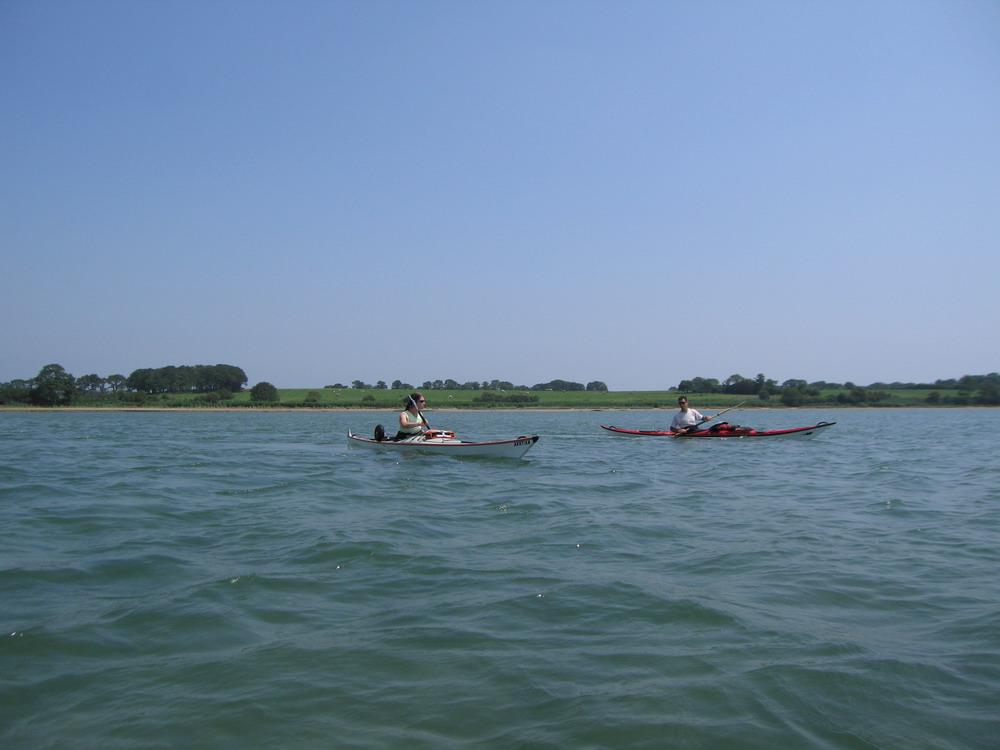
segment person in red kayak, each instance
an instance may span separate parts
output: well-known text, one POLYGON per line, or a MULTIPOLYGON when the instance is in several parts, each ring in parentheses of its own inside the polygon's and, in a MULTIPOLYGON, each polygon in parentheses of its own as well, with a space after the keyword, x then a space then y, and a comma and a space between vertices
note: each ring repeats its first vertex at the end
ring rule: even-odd
POLYGON ((693 430, 706 419, 702 414, 695 409, 689 407, 687 397, 683 396, 678 398, 678 405, 680 410, 674 417, 669 428, 676 433, 685 433, 693 430))

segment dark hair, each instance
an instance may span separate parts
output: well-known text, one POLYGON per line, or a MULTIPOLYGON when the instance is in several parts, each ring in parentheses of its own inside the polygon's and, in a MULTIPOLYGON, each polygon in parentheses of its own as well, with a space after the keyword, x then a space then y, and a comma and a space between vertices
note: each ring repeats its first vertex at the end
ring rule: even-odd
POLYGON ((404 408, 409 408, 410 405, 414 406, 419 412, 419 402, 425 397, 419 392, 414 392, 407 396, 404 402, 404 408))

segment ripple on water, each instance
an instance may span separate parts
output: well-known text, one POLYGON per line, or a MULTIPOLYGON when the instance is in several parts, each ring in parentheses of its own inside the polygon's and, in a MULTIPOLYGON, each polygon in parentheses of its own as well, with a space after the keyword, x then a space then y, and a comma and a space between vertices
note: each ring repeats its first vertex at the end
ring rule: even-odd
MULTIPOLYGON (((0 743, 7 747, 58 747, 79 736, 102 746, 315 746, 394 747, 989 747, 999 730, 994 697, 1000 689, 1000 517, 996 412, 934 411, 849 410, 825 433, 803 442, 635 441, 600 434, 599 423, 658 423, 666 413, 455 413, 446 416, 462 434, 499 436, 533 431, 544 437, 523 462, 389 456, 346 449, 342 435, 364 419, 348 414, 50 415, 0 420, 0 506, 0 675, 0 743), (896 446, 881 439, 889 419, 905 427, 896 446), (940 429, 976 419, 978 433, 940 429)), ((779 411, 755 413, 744 422, 777 427, 830 414, 779 411)))

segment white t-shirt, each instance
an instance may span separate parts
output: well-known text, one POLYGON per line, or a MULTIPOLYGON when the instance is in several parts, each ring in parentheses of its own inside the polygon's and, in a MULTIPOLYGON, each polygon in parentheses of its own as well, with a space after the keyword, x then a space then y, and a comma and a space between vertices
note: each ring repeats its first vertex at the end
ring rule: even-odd
POLYGON ((671 423, 671 430, 681 429, 695 425, 703 419, 703 415, 695 409, 689 407, 687 411, 679 411, 674 417, 671 423))

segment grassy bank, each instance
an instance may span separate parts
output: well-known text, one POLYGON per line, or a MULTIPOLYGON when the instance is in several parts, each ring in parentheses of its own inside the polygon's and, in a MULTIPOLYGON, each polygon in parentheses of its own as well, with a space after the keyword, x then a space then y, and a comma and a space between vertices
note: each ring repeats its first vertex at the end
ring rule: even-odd
MULTIPOLYGON (((246 408, 250 407, 303 408, 400 409, 409 391, 386 389, 347 389, 318 388, 314 389, 279 389, 277 402, 263 404, 252 401, 248 390, 223 398, 216 394, 189 393, 148 395, 128 394, 126 400, 107 398, 80 399, 73 404, 80 407, 135 408, 246 408)), ((534 391, 490 392, 466 390, 424 390, 430 409, 536 408, 595 409, 675 409, 678 391, 618 391, 604 392, 570 391, 534 391)), ((962 391, 948 389, 916 389, 892 390, 877 403, 846 403, 841 400, 845 389, 827 389, 799 405, 814 408, 829 408, 851 406, 910 407, 961 405, 962 391), (928 397, 935 391, 940 401, 929 401, 928 397)), ((709 393, 688 393, 692 405, 700 410, 725 408, 745 401, 745 407, 781 408, 785 406, 777 395, 763 401, 755 396, 709 393)))

